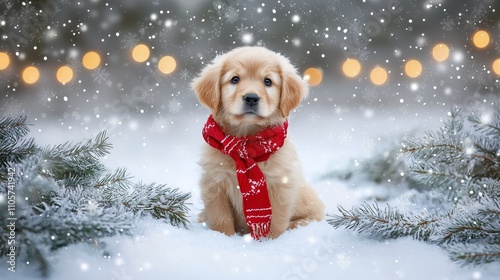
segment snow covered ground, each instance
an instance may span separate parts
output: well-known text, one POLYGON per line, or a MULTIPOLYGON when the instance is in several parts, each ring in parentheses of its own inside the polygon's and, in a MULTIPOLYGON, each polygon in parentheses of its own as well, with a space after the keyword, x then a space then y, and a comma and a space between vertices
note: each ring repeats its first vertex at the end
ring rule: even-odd
MULTIPOLYGON (((52 260, 51 279, 110 279, 115 280, 138 279, 498 279, 500 268, 498 263, 475 268, 463 268, 450 261, 445 251, 438 247, 407 238, 384 241, 373 240, 344 229, 335 229, 324 221, 287 232, 275 240, 256 242, 245 236, 227 236, 210 230, 196 222, 196 216, 202 207, 197 183, 200 170, 196 163, 203 143, 200 131, 206 119, 207 110, 195 109, 193 114, 176 118, 166 129, 155 127, 151 119, 138 119, 108 128, 114 148, 104 162, 110 169, 124 165, 137 180, 162 183, 192 193, 191 224, 188 229, 176 228, 156 220, 143 219, 139 224, 141 233, 135 237, 114 237, 102 239, 102 243, 91 245, 79 244, 57 251, 52 260)), ((319 179, 325 172, 341 167, 382 146, 382 142, 414 128, 434 129, 440 126, 440 119, 446 117, 446 109, 414 112, 384 111, 372 113, 359 111, 311 110, 309 105, 294 114, 290 122, 289 135, 296 143, 306 176, 320 194, 327 206, 327 213, 336 213, 337 204, 349 208, 374 190, 368 182, 366 188, 349 189, 346 182, 319 179)), ((69 140, 78 141, 91 135, 94 131, 70 129, 65 125, 36 121, 32 133, 40 145, 52 145, 69 140)), ((15 273, 2 273, 1 279, 39 279, 38 273, 20 265, 15 273)))

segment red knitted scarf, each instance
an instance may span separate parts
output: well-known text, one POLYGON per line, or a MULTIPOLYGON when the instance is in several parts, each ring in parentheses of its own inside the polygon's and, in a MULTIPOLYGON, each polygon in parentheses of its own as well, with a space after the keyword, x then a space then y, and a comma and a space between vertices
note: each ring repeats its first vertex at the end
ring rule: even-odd
POLYGON ((267 160, 271 155, 281 148, 286 137, 288 124, 286 119, 282 126, 271 127, 267 128, 252 136, 242 137, 237 137, 225 134, 221 128, 215 121, 213 117, 209 116, 202 133, 205 140, 209 145, 219 150, 233 159, 236 165, 236 174, 243 200, 243 209, 247 224, 251 230, 251 235, 255 240, 269 235, 272 215, 272 211, 265 178, 257 163, 267 160))

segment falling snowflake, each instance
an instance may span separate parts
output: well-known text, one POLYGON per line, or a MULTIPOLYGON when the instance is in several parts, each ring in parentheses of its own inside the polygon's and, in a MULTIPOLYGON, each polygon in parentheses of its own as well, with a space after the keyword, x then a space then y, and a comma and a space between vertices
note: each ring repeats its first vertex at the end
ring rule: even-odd
POLYGON ((81 68, 81 62, 78 58, 74 57, 70 57, 67 59, 67 63, 69 67, 73 70, 74 74, 76 74, 80 72, 81 68))
POLYGON ((440 24, 441 24, 443 30, 448 31, 452 31, 454 29, 455 25, 454 19, 449 16, 446 17, 446 18, 442 20, 440 24))
POLYGON ((486 17, 486 13, 488 12, 488 8, 486 4, 485 3, 481 1, 476 1, 478 2, 473 5, 473 7, 472 11, 467 18, 466 22, 469 29, 472 29, 476 28, 477 24, 482 22, 486 17))
POLYGON ((179 113, 182 108, 182 106, 181 102, 176 99, 174 99, 170 101, 168 105, 169 111, 169 112, 174 114, 179 113))
POLYGON ((407 212, 412 209, 412 207, 416 204, 412 203, 412 202, 409 195, 405 194, 397 198, 395 204, 394 204, 397 209, 403 212, 407 212))
POLYGON ((0 3, 3 3, 7 9, 8 11, 11 7, 12 9, 13 4, 9 1, 4 0, 0 1, 0 3))
POLYGON ((56 97, 56 93, 49 89, 45 88, 43 88, 38 95, 40 99, 40 103, 45 106, 49 106, 47 105, 56 97))
POLYGON ((106 70, 101 67, 99 67, 91 73, 91 75, 93 79, 93 81, 98 83, 99 84, 105 83, 109 86, 111 83, 109 79, 108 81, 109 74, 106 70))
POLYGON ((20 103, 12 101, 8 102, 5 102, 1 110, 0 110, 5 117, 12 117, 17 116, 21 114, 25 114, 24 111, 24 106, 20 103))
POLYGON ((500 41, 496 41, 495 44, 495 51, 498 53, 500 53, 500 41))
POLYGON ((310 113, 308 118, 310 122, 311 121, 314 122, 318 121, 320 117, 317 113, 313 112, 311 113, 310 113))
POLYGON ((122 40, 122 42, 125 48, 130 49, 132 49, 139 41, 136 34, 132 33, 128 33, 122 40))
POLYGON ((352 138, 351 134, 350 133, 346 131, 342 131, 339 135, 338 138, 339 139, 341 144, 346 144, 350 143, 350 142, 352 138))
POLYGON ((187 69, 183 69, 180 74, 182 79, 186 80, 190 78, 190 73, 187 69))
POLYGON ((351 265, 351 261, 349 257, 344 253, 340 254, 337 254, 336 259, 337 266, 341 269, 345 270, 346 269, 351 265))
POLYGON ((162 134, 167 133, 169 129, 171 124, 171 120, 167 118, 161 116, 159 117, 155 117, 155 118, 149 128, 150 131, 155 133, 162 134))
POLYGON ((363 94, 362 96, 367 102, 367 103, 371 105, 375 103, 379 99, 378 94, 378 92, 372 87, 367 87, 363 90, 363 94))
POLYGON ((105 245, 106 244, 102 242, 102 241, 97 238, 93 238, 89 241, 91 241, 91 244, 90 244, 93 249, 97 251, 104 249, 105 245))
POLYGON ((239 11, 235 8, 231 6, 229 6, 224 3, 220 1, 216 1, 213 5, 219 16, 224 19, 227 23, 231 24, 237 21, 239 16, 239 11))
POLYGON ((168 33, 170 33, 168 28, 164 28, 159 34, 159 38, 162 43, 167 43, 171 41, 170 34, 168 33))
POLYGON ((361 146, 362 150, 365 154, 371 154, 373 152, 375 145, 375 143, 373 139, 371 138, 365 138, 361 146))
POLYGON ((221 34, 222 27, 221 26, 217 21, 213 26, 210 32, 210 33, 212 37, 212 38, 217 39, 221 34))

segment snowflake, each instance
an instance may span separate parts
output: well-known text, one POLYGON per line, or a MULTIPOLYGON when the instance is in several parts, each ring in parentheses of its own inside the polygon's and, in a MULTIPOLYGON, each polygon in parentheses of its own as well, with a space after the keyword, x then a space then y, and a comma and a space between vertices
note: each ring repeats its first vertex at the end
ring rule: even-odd
POLYGON ((123 44, 125 48, 130 49, 132 49, 139 41, 136 34, 132 33, 128 33, 122 41, 123 44))
POLYGON ((156 0, 151 3, 155 6, 159 6, 160 2, 159 0, 156 0))
POLYGON ((182 105, 180 101, 176 99, 174 99, 170 101, 168 105, 169 111, 169 112, 174 114, 179 113, 182 108, 182 105))
POLYGON ((159 38, 162 43, 167 43, 171 41, 171 39, 169 35, 170 35, 169 33, 169 29, 167 28, 165 28, 160 32, 159 37, 159 38))
POLYGON ((408 110, 408 106, 407 104, 402 106, 401 106, 398 108, 400 112, 404 115, 406 115, 410 112, 408 110))
POLYGON ((231 6, 225 5, 227 4, 220 2, 222 1, 217 1, 213 4, 215 9, 220 17, 225 19, 226 22, 231 24, 237 21, 239 16, 239 11, 235 8, 231 6))
POLYGON ((72 69, 75 74, 77 74, 81 69, 81 62, 78 58, 74 57, 69 57, 67 61, 68 66, 72 69))
POLYGON ((379 99, 378 95, 378 91, 374 89, 376 88, 371 87, 368 87, 364 88, 362 97, 371 105, 375 103, 379 99))
POLYGON ((186 80, 190 77, 190 73, 187 69, 183 69, 180 74, 182 79, 186 80))
POLYGON ((156 117, 149 128, 150 131, 155 133, 162 134, 168 132, 168 131, 170 127, 171 123, 170 119, 163 117, 159 116, 161 117, 156 117))
POLYGON ((217 21, 213 26, 211 32, 210 30, 210 34, 211 34, 213 38, 218 38, 221 34, 222 27, 221 26, 217 21))
POLYGON ((315 122, 319 120, 320 116, 317 113, 313 112, 311 113, 310 113, 308 117, 309 121, 315 122))
POLYGON ((410 196, 405 194, 397 198, 395 203, 395 207, 399 210, 403 212, 408 212, 415 204, 411 202, 410 196))
POLYGON ((346 253, 341 253, 343 254, 337 254, 336 258, 337 266, 340 268, 344 270, 348 268, 351 264, 351 261, 349 257, 344 254, 346 253))
POLYGON ((477 23, 481 23, 484 18, 485 20, 485 16, 488 10, 487 9, 487 5, 483 2, 477 1, 480 3, 476 3, 473 5, 473 9, 472 11, 469 15, 466 22, 467 22, 467 26, 471 29, 475 28, 477 24, 477 23))
POLYGON ((103 245, 105 245, 102 241, 97 238, 94 238, 90 240, 91 242, 91 246, 94 250, 98 251, 103 249, 105 246, 103 245))
POLYGON ((446 18, 442 20, 440 24, 441 24, 443 30, 448 31, 452 31, 454 29, 455 25, 454 19, 449 16, 446 17, 446 18))
POLYGON ((495 49, 497 53, 500 53, 500 41, 496 41, 495 44, 495 49))
POLYGON ((12 102, 8 102, 4 103, 4 105, 1 110, 0 110, 5 117, 12 117, 20 115, 25 114, 24 111, 22 104, 17 102, 11 101, 12 102))
POLYGON ((3 1, 0 1, 0 3, 3 3, 7 9, 8 11, 11 7, 12 9, 13 4, 9 1, 5 0, 1 0, 3 1))
POLYGON ((56 97, 56 93, 49 89, 45 88, 43 88, 38 95, 40 99, 40 103, 46 106, 56 97))
POLYGON ((414 99, 415 101, 419 103, 422 102, 423 98, 424 99, 422 95, 416 95, 414 99))
POLYGON ((173 82, 171 82, 171 87, 175 89, 177 87, 177 83, 173 82))
POLYGON ((373 151, 375 146, 375 142, 370 138, 365 138, 363 142, 361 147, 363 152, 366 154, 371 154, 373 151))
POLYGON ((351 134, 350 133, 346 131, 342 131, 339 135, 338 138, 339 139, 341 144, 346 144, 350 143, 350 142, 352 138, 351 134))
POLYGON ((104 82, 105 83, 109 86, 112 83, 108 80, 109 74, 106 70, 101 67, 99 67, 91 73, 91 75, 93 79, 93 81, 98 83, 101 84, 104 82))

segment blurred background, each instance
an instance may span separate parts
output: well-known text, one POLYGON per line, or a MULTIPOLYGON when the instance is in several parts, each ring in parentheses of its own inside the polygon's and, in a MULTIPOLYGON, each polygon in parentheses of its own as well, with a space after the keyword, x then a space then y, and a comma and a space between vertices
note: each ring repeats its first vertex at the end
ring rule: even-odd
MULTIPOLYGON (((208 114, 207 110, 201 108, 189 86, 191 80, 217 55, 239 46, 250 45, 265 46, 288 57, 312 86, 310 96, 297 111, 306 115, 302 118, 312 123, 320 117, 340 119, 347 111, 365 119, 386 114, 422 118, 428 110, 437 109, 447 113, 451 106, 473 102, 498 93, 500 86, 500 1, 490 0, 313 0, 309 1, 161 0, 142 1, 136 0, 107 1, 103 0, 45 0, 37 1, 1 0, 0 5, 0 108, 2 115, 27 114, 32 123, 44 122, 60 128, 90 134, 106 129, 114 133, 134 132, 140 126, 160 135, 183 129, 175 124, 190 120, 192 113, 208 114)), ((346 140, 351 132, 346 132, 339 140, 346 140)))

